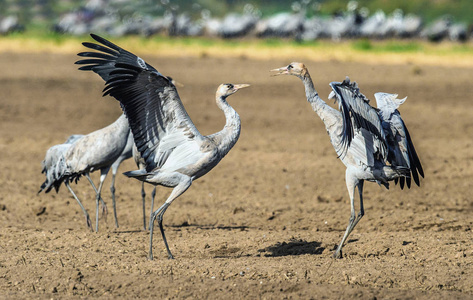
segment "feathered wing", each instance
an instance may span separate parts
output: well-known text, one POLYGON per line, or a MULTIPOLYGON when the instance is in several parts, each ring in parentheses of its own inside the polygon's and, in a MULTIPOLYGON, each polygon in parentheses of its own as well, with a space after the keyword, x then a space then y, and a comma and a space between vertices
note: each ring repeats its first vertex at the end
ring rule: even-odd
POLYGON ((355 131, 365 136, 370 135, 371 143, 374 147, 373 155, 377 152, 384 158, 387 153, 387 149, 386 138, 383 130, 381 121, 375 108, 369 105, 369 100, 360 92, 356 82, 350 83, 348 76, 342 83, 338 82, 329 83, 333 90, 329 97, 332 98, 335 96, 342 114, 343 124, 342 135, 338 153, 343 158, 355 137, 355 131))
POLYGON ((73 140, 81 136, 77 135, 75 137, 71 136, 66 142, 66 143, 53 146, 47 150, 45 157, 41 164, 42 164, 42 173, 44 173, 46 177, 38 192, 39 193, 44 190, 46 194, 54 187, 57 193, 59 189, 61 184, 64 180, 64 175, 67 170, 66 166, 64 162, 64 155, 76 140, 73 140))
POLYGON ((88 42, 81 43, 86 47, 101 52, 84 52, 78 53, 78 56, 87 57, 87 59, 83 59, 76 62, 76 64, 80 64, 85 66, 80 67, 79 70, 88 71, 92 71, 98 74, 106 82, 112 78, 119 76, 117 70, 121 69, 120 65, 127 66, 131 66, 148 70, 159 73, 157 70, 143 60, 132 53, 127 51, 105 39, 92 33, 91 37, 103 45, 101 45, 88 42), (111 73, 115 71, 115 75, 111 73))
MULTIPOLYGON (((410 169, 411 176, 416 184, 420 186, 419 175, 424 177, 422 166, 416 152, 409 133, 397 109, 401 104, 405 102, 406 98, 398 99, 396 94, 380 93, 376 93, 375 96, 380 116, 383 122, 383 126, 388 142, 388 160, 392 165, 405 167, 410 169)), ((408 178, 400 177, 399 182, 402 190, 405 182, 410 189, 411 183, 411 177, 406 177, 408 178)))
MULTIPOLYGON (((419 159, 416 152, 413 144, 408 130, 404 123, 405 122, 402 122, 406 135, 408 150, 410 161, 410 165, 411 175, 415 182, 419 187, 420 183, 418 174, 424 177, 423 167, 422 169, 422 167, 419 159)), ((410 178, 407 178, 407 185, 409 189, 410 187, 410 178)))
POLYGON ((98 36, 91 34, 92 38, 102 44, 82 43, 87 47, 102 52, 84 52, 77 55, 84 57, 93 57, 93 59, 80 60, 75 64, 82 64, 81 70, 92 70, 101 76, 106 82, 103 95, 110 95, 119 101, 128 119, 137 148, 146 163, 146 171, 150 172, 154 169, 162 167, 176 147, 195 148, 202 136, 195 127, 183 106, 176 89, 171 80, 160 73, 154 68, 135 55, 98 36))
POLYGON ((377 103, 377 107, 382 116, 383 119, 388 119, 390 115, 398 109, 400 105, 404 103, 406 101, 407 97, 400 99, 396 98, 399 96, 397 94, 393 94, 387 93, 379 92, 374 94, 377 103))

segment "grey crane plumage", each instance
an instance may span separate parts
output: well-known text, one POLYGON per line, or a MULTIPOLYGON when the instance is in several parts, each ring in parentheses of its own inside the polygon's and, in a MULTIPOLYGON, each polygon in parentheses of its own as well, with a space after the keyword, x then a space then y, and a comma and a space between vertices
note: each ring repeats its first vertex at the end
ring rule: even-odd
POLYGON ((96 35, 91 34, 92 38, 101 44, 84 42, 83 46, 99 52, 84 52, 77 54, 86 58, 75 63, 83 65, 80 70, 93 71, 103 78, 106 82, 103 95, 110 95, 118 100, 129 121, 136 146, 145 163, 145 169, 127 172, 124 175, 152 184, 173 188, 172 192, 163 205, 151 214, 150 225, 150 233, 149 258, 153 259, 152 249, 153 227, 156 218, 170 259, 173 257, 166 240, 162 223, 164 213, 172 202, 189 188, 193 181, 204 175, 214 168, 236 143, 239 137, 241 128, 239 115, 226 101, 227 97, 248 85, 221 84, 216 93, 216 105, 224 112, 226 119, 225 127, 217 133, 207 136, 200 134, 187 113, 179 97, 176 87, 169 78, 163 75, 139 57, 96 35))
MULTIPOLYGON (((52 146, 47 151, 44 159, 41 164, 42 164, 42 173, 44 173, 46 177, 37 194, 44 190, 47 194, 53 187, 58 192, 60 187, 63 182, 62 180, 58 180, 64 173, 66 170, 66 166, 64 158, 64 155, 71 146, 79 139, 83 137, 83 135, 71 135, 66 141, 65 143, 52 146)), ((75 196, 74 192, 70 189, 69 182, 65 182, 65 184, 71 192, 81 208, 84 214, 86 219, 86 223, 89 228, 92 228, 92 224, 89 215, 87 211, 79 199, 75 196)), ((101 198, 105 213, 105 204, 101 198)))
POLYGON ((116 174, 118 167, 123 160, 131 157, 132 153, 133 140, 129 138, 131 132, 126 117, 122 114, 115 122, 106 127, 83 136, 75 135, 70 138, 66 143, 54 146, 47 151, 45 159, 42 164, 43 170, 46 174, 46 179, 39 192, 43 191, 48 192, 54 187, 58 191, 61 184, 64 183, 79 204, 86 218, 87 225, 92 228, 90 217, 79 199, 70 186, 70 182, 78 180, 84 174, 94 189, 96 194, 96 232, 98 230, 99 201, 101 201, 105 209, 105 203, 101 196, 101 192, 104 181, 111 167, 113 175, 111 188, 115 220, 117 227, 118 223, 116 216, 115 191, 114 183, 116 174), (90 177, 89 173, 99 169, 101 173, 99 187, 97 188, 90 177), (72 137, 76 139, 71 142, 72 137))
POLYGON ((46 179, 41 186, 38 192, 39 193, 44 190, 46 194, 54 187, 57 193, 59 189, 61 182, 57 182, 56 179, 57 174, 63 172, 57 169, 57 168, 62 166, 58 162, 62 159, 65 152, 71 147, 74 142, 83 137, 83 135, 75 134, 68 137, 66 141, 62 144, 55 145, 49 148, 46 153, 45 157, 41 163, 42 167, 42 173, 45 173, 46 179))
POLYGON ((368 99, 360 92, 356 82, 351 83, 347 76, 346 81, 329 83, 333 90, 328 97, 335 99, 339 107, 339 111, 326 104, 318 95, 308 71, 303 63, 292 63, 287 66, 272 70, 274 75, 294 75, 301 79, 304 83, 307 100, 324 123, 332 144, 338 156, 346 167, 346 183, 350 199, 351 209, 351 214, 347 228, 343 237, 334 254, 334 258, 341 258, 343 244, 356 225, 364 215, 363 200, 363 185, 365 180, 376 182, 389 188, 389 181, 394 180, 403 190, 405 182, 410 189, 411 177, 416 184, 420 185, 419 175, 424 176, 423 170, 408 131, 397 109, 406 99, 398 99, 396 94, 379 93, 375 94, 378 105, 377 109, 371 106, 368 99), (354 191, 358 188, 360 203, 360 210, 356 216, 354 201, 354 191))
MULTIPOLYGON (((138 150, 135 144, 133 142, 132 155, 137 166, 140 170, 142 170, 146 169, 146 165, 145 161, 138 150)), ((147 226, 146 217, 146 210, 145 206, 146 194, 144 186, 146 182, 142 181, 141 192, 142 200, 143 222, 143 226, 144 230, 148 230, 150 226, 147 226)), ((151 193, 150 218, 152 214, 154 206, 154 202, 156 194, 156 185, 151 193)), ((172 78, 168 76, 167 77, 171 82, 171 83, 177 87, 182 87, 183 85, 172 78)))

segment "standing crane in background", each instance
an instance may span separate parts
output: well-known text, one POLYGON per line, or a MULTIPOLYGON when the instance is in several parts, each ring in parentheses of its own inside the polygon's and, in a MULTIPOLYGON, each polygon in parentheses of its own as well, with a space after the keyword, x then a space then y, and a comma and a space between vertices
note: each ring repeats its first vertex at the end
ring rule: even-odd
POLYGON ((324 123, 332 144, 338 156, 346 167, 346 184, 350 198, 351 210, 351 215, 344 235, 334 254, 334 258, 341 258, 343 244, 356 225, 364 215, 363 200, 363 184, 365 180, 372 181, 389 188, 389 181, 394 180, 403 190, 405 182, 410 189, 411 177, 419 187, 419 175, 424 176, 423 170, 408 131, 397 109, 406 99, 398 99, 396 94, 379 93, 375 94, 378 106, 377 110, 369 104, 369 100, 360 92, 356 82, 351 83, 348 77, 342 82, 333 82, 329 85, 333 88, 328 99, 334 99, 338 102, 339 110, 333 108, 325 103, 318 95, 308 71, 304 64, 294 62, 285 67, 272 70, 274 76, 279 75, 293 75, 301 79, 304 85, 307 100, 324 123), (357 216, 355 212, 354 195, 357 186, 360 199, 360 209, 357 216))
POLYGON ((153 260, 152 245, 154 221, 157 220, 169 258, 173 258, 164 233, 163 224, 163 215, 172 202, 189 188, 193 182, 213 169, 235 144, 240 136, 241 125, 239 114, 226 102, 228 97, 249 84, 221 84, 216 91, 216 105, 225 113, 226 123, 222 130, 209 136, 203 136, 197 129, 184 108, 175 86, 169 78, 163 75, 142 59, 99 36, 91 34, 92 38, 101 44, 83 42, 83 46, 100 52, 82 52, 77 55, 87 58, 75 62, 81 65, 80 70, 95 72, 105 80, 104 96, 109 95, 117 99, 128 118, 136 146, 145 163, 145 169, 125 173, 125 175, 151 184, 174 188, 163 205, 153 212, 150 221, 150 234, 149 259, 153 260))
POLYGON ((73 142, 54 146, 47 151, 45 159, 42 164, 43 170, 46 174, 46 180, 42 185, 39 192, 43 190, 47 193, 53 186, 57 192, 63 182, 79 204, 86 218, 86 222, 88 227, 92 228, 90 217, 79 199, 70 186, 69 182, 76 181, 84 174, 92 186, 96 194, 96 226, 95 230, 98 231, 99 201, 102 202, 105 214, 106 210, 105 203, 101 197, 101 192, 104 181, 111 167, 113 175, 111 188, 116 226, 118 226, 116 211, 114 180, 118 167, 122 161, 132 156, 132 152, 133 140, 128 137, 132 134, 126 117, 123 113, 115 122, 106 127, 83 136, 76 136, 77 139, 73 142), (98 189, 93 182, 89 174, 96 170, 101 170, 100 182, 98 189))

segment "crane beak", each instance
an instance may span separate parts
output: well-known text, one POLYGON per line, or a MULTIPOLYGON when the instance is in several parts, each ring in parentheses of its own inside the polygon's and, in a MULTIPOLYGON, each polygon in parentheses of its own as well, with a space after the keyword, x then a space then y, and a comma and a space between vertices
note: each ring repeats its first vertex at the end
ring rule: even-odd
POLYGON ((168 76, 167 77, 171 82, 171 83, 177 87, 183 87, 185 86, 181 83, 173 79, 172 77, 168 76))
POLYGON ((184 84, 180 83, 180 82, 173 80, 172 79, 172 83, 177 87, 184 87, 184 84))
POLYGON ((336 95, 334 91, 331 91, 328 97, 329 100, 333 100, 332 99, 336 100, 336 95))
POLYGON ((281 67, 283 68, 279 68, 275 69, 269 71, 272 72, 276 72, 269 75, 271 76, 286 75, 289 75, 289 72, 287 67, 281 67))
POLYGON ((245 88, 251 86, 248 84, 235 84, 234 83, 233 88, 235 92, 239 90, 240 89, 245 88))

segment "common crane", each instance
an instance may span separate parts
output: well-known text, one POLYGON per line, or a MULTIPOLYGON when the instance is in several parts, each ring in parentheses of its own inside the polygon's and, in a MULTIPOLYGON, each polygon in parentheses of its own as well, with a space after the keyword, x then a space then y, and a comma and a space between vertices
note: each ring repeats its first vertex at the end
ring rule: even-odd
POLYGON ((215 134, 204 136, 198 131, 184 108, 175 86, 169 78, 163 75, 142 59, 99 36, 91 34, 92 38, 100 44, 84 42, 83 46, 98 51, 78 53, 78 55, 86 58, 75 62, 81 65, 80 70, 93 71, 105 80, 104 96, 109 95, 117 99, 128 119, 137 148, 145 162, 145 169, 124 173, 125 175, 151 184, 174 188, 163 205, 153 212, 150 221, 149 259, 153 259, 152 249, 153 227, 155 219, 157 220, 169 258, 173 258, 164 233, 163 224, 163 215, 172 202, 189 188, 193 181, 206 174, 217 165, 236 143, 240 135, 241 124, 239 114, 226 102, 228 97, 249 84, 221 84, 216 91, 216 105, 225 113, 226 123, 223 129, 215 134))
POLYGON ((344 235, 334 254, 334 258, 341 258, 343 244, 356 225, 364 215, 363 200, 363 185, 365 180, 376 182, 389 188, 389 181, 394 180, 403 190, 405 182, 410 189, 412 177, 416 185, 420 184, 419 175, 424 176, 423 170, 408 131, 397 109, 406 99, 398 99, 396 94, 378 93, 374 95, 377 101, 377 109, 371 106, 368 99, 360 92, 357 84, 350 82, 348 77, 342 82, 333 82, 329 85, 333 88, 328 98, 334 98, 338 102, 339 110, 333 108, 325 103, 318 95, 308 71, 304 64, 295 62, 285 67, 272 70, 274 75, 293 75, 301 79, 304 85, 307 100, 324 123, 332 144, 338 156, 346 167, 346 184, 350 198, 351 210, 351 215, 344 235), (355 187, 359 187, 360 207, 358 216, 355 212, 354 197, 355 187))

